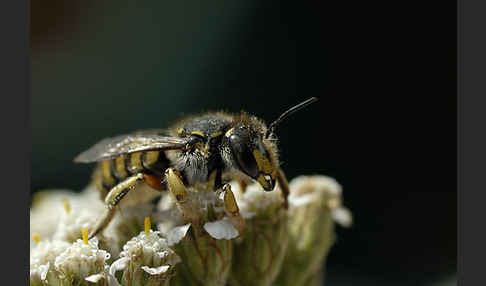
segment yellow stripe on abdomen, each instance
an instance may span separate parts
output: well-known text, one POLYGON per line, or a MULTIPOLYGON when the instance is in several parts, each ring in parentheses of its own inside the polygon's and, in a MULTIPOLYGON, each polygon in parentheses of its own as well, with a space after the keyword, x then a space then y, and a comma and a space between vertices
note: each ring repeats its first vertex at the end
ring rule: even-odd
POLYGON ((142 164, 141 155, 142 157, 142 152, 138 152, 130 154, 130 159, 128 168, 130 173, 134 174, 140 172, 144 169, 142 164))
POLYGON ((119 157, 115 159, 113 163, 115 168, 116 176, 121 180, 129 176, 129 175, 125 166, 125 157, 119 157))
POLYGON ((112 186, 116 184, 117 180, 116 179, 112 174, 110 164, 111 164, 110 160, 104 160, 106 161, 101 161, 101 166, 103 178, 103 182, 108 186, 112 186))
POLYGON ((151 166, 156 163, 159 157, 159 151, 147 151, 144 156, 143 159, 143 165, 145 168, 149 168, 151 166))

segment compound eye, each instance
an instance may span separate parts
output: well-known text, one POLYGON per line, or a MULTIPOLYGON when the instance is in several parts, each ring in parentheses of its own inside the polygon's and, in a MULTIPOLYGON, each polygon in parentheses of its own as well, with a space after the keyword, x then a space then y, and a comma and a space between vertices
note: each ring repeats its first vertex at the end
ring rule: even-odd
POLYGON ((251 149, 249 145, 249 141, 247 137, 232 134, 229 138, 230 145, 234 156, 236 157, 238 164, 242 171, 252 178, 257 178, 259 173, 257 164, 253 155, 251 149))

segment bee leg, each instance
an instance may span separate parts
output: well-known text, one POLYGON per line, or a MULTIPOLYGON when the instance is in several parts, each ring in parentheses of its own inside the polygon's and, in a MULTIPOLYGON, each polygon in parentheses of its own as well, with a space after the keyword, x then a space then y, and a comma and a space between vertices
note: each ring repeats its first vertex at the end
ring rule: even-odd
POLYGON ((223 191, 222 174, 222 170, 218 169, 214 171, 213 171, 209 177, 208 179, 207 188, 208 192, 210 190, 215 192, 218 197, 223 191))
POLYGON ((225 212, 230 219, 230 221, 234 227, 238 230, 240 236, 244 235, 246 228, 246 223, 242 216, 240 215, 239 208, 236 201, 233 193, 231 189, 231 185, 226 183, 223 187, 224 192, 224 206, 225 212))
POLYGON ((219 189, 221 189, 223 187, 222 178, 222 171, 221 169, 217 169, 216 171, 216 175, 214 183, 214 190, 219 189))
POLYGON ((279 185, 282 192, 282 195, 284 200, 283 205, 285 209, 288 209, 288 196, 290 192, 288 182, 286 177, 282 169, 280 168, 278 169, 278 173, 277 180, 279 185))
POLYGON ((176 170, 172 168, 168 168, 165 173, 166 178, 169 191, 173 196, 175 198, 177 207, 181 212, 184 218, 192 224, 197 233, 199 232, 201 223, 199 214, 198 209, 194 204, 188 197, 188 192, 181 179, 180 174, 176 170))
POLYGON ((106 196, 105 199, 105 203, 107 207, 101 217, 100 217, 89 235, 89 239, 95 236, 107 227, 116 212, 116 207, 123 197, 139 183, 143 180, 144 177, 142 173, 139 173, 135 175, 127 178, 112 188, 106 196))

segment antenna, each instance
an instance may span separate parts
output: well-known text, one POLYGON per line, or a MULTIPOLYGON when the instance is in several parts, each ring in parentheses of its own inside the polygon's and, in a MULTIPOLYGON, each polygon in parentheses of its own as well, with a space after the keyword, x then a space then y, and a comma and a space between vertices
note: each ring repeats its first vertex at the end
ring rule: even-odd
POLYGON ((300 110, 317 101, 319 99, 315 97, 312 97, 297 105, 289 109, 280 115, 279 118, 272 122, 269 126, 266 133, 265 137, 268 138, 272 133, 273 135, 275 131, 279 124, 289 116, 294 113, 300 110))

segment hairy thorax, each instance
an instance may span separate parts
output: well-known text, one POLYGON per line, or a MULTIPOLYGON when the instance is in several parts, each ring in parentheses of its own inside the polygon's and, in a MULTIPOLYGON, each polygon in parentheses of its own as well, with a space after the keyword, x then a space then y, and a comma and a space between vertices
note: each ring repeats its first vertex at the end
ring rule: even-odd
POLYGON ((228 169, 221 156, 221 145, 222 139, 225 133, 230 127, 233 121, 233 117, 224 113, 209 113, 201 116, 190 117, 173 125, 170 132, 175 136, 182 137, 193 137, 198 139, 197 143, 186 150, 167 152, 167 156, 172 162, 173 166, 183 174, 188 184, 192 186, 207 182, 209 178, 215 170, 220 169, 224 170, 228 169))

